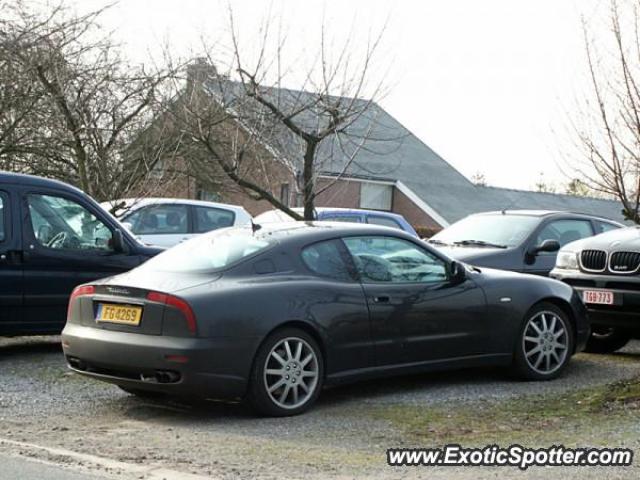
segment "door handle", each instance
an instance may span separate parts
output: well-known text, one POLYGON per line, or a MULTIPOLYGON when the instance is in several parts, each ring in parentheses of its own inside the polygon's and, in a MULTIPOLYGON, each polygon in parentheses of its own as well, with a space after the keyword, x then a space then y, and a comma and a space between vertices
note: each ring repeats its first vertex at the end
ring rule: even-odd
POLYGON ((390 301, 390 297, 385 295, 381 296, 377 296, 373 297, 374 304, 375 303, 387 303, 390 301))

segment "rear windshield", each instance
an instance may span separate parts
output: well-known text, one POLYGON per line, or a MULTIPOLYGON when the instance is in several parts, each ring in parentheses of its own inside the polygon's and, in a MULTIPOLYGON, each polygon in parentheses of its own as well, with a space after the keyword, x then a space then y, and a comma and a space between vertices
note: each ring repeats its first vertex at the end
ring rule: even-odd
POLYGON ((231 228, 207 233, 172 248, 160 254, 143 264, 142 268, 158 271, 185 272, 202 272, 223 269, 244 259, 268 248, 276 242, 273 238, 264 238, 256 237, 251 228, 231 228))

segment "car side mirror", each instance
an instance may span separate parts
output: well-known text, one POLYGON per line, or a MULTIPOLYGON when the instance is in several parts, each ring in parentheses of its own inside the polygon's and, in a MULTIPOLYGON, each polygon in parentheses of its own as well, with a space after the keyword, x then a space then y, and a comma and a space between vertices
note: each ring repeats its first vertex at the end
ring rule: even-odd
POLYGON ((451 283, 456 284, 463 283, 466 279, 466 269, 462 263, 456 261, 452 261, 449 265, 449 278, 451 283))
POLYGON ((531 255, 536 255, 542 252, 556 252, 560 250, 560 243, 556 240, 552 239, 548 239, 543 241, 540 245, 534 247, 530 252, 531 255))
POLYGON ((118 253, 122 253, 126 252, 125 242, 121 229, 115 229, 112 236, 111 245, 114 252, 118 253))
POLYGON ((132 231, 133 225, 132 223, 128 222, 121 222, 121 223, 128 231, 132 231))

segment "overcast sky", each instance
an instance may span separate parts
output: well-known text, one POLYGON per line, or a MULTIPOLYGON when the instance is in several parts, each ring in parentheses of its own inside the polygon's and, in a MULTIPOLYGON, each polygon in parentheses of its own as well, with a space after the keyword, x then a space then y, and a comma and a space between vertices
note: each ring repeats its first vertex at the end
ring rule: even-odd
MULTIPOLYGON (((558 167, 567 148, 566 111, 572 108, 576 96, 587 89, 584 46, 580 21, 582 15, 603 34, 609 0, 323 0, 239 1, 231 0, 241 37, 254 37, 256 19, 263 18, 268 7, 287 24, 289 44, 316 51, 322 16, 331 33, 340 36, 353 25, 357 35, 364 38, 369 31, 378 31, 388 18, 380 62, 393 68, 387 79, 391 92, 379 102, 384 108, 467 177, 482 171, 491 185, 527 189, 533 187, 541 172, 545 172, 545 180, 563 184, 568 180, 558 167)), ((197 50, 202 33, 215 36, 227 28, 227 2, 215 0, 122 0, 103 17, 103 23, 126 45, 128 54, 136 61, 145 61, 165 41, 178 56, 197 50)), ((106 2, 96 0, 76 0, 79 9, 95 8, 106 2)))

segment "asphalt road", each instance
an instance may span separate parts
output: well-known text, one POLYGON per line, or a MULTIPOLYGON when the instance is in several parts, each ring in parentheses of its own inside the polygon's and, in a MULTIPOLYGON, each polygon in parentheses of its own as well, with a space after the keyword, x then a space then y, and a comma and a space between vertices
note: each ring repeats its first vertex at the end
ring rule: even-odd
POLYGON ((5 480, 106 480, 107 477, 100 476, 93 474, 80 473, 60 466, 20 457, 0 455, 0 479, 5 480))

